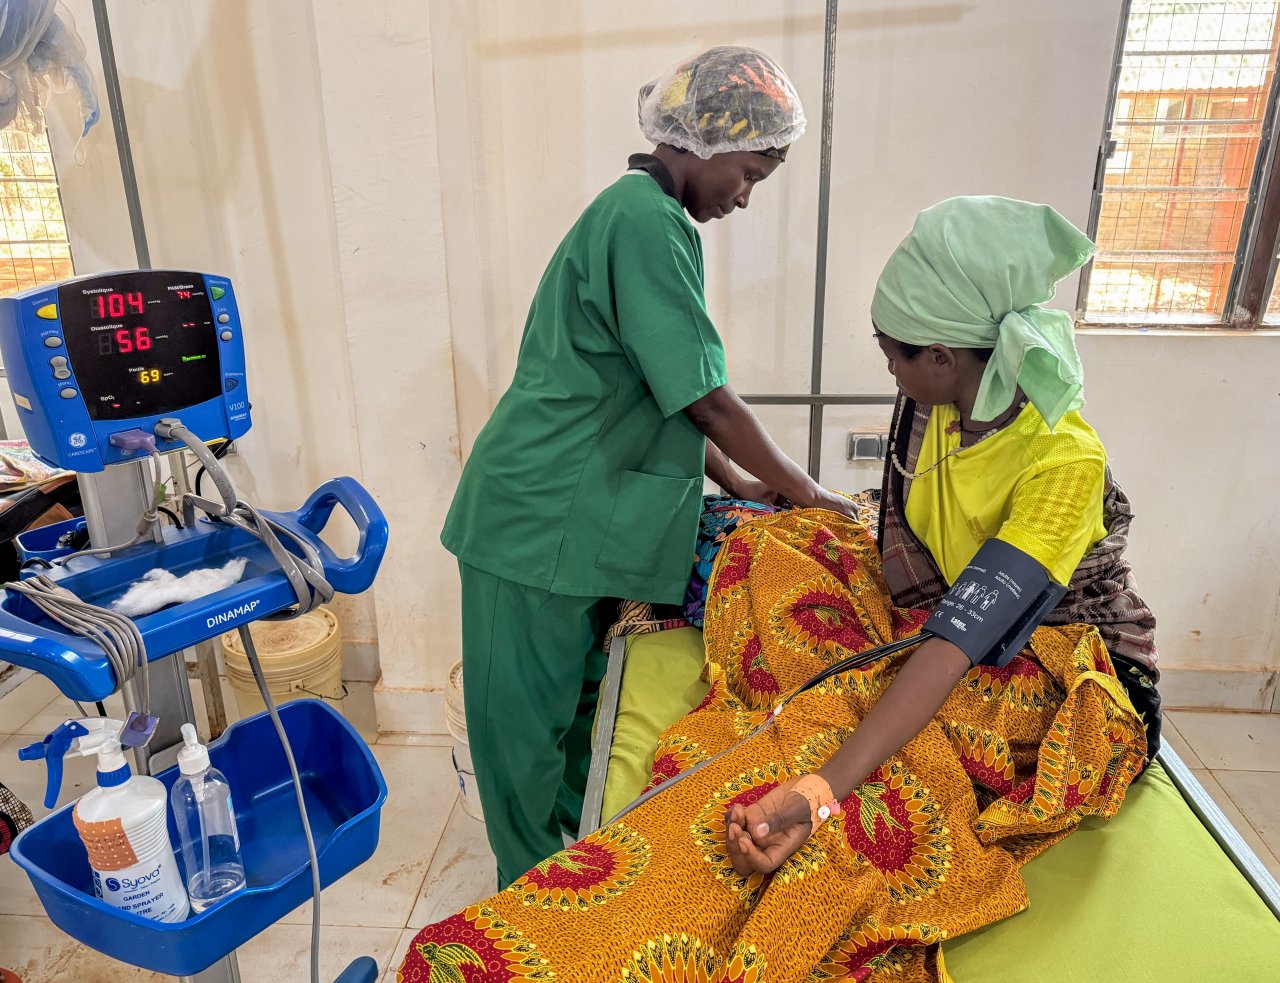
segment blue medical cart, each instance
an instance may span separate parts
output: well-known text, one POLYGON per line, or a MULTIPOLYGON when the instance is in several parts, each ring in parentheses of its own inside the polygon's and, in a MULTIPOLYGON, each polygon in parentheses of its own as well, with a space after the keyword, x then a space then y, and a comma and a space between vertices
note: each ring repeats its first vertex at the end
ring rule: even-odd
MULTIPOLYGON (((158 422, 176 418, 201 442, 233 440, 249 431, 251 412, 241 321, 233 286, 227 278, 186 271, 144 270, 84 277, 0 299, 0 346, 15 405, 33 451, 48 463, 78 472, 90 541, 94 548, 128 542, 155 493, 145 468, 151 448, 163 454, 184 446, 152 436, 158 422)), ((305 901, 311 893, 309 863, 285 757, 269 716, 261 714, 235 723, 210 748, 211 763, 225 773, 233 790, 246 867, 247 887, 180 923, 158 923, 107 906, 94 895, 87 855, 72 823, 72 806, 64 807, 23 832, 12 848, 53 922, 82 943, 130 964, 202 983, 233 983, 240 979, 233 950, 305 901)), ((265 544, 239 527, 205 518, 104 556, 74 557, 56 566, 56 535, 31 536, 21 544, 23 558, 45 561, 40 572, 85 602, 106 607, 149 571, 160 566, 178 575, 244 557, 248 562, 242 580, 224 590, 135 619, 150 664, 151 711, 161 719, 150 745, 135 750, 136 769, 172 785, 180 727, 194 718, 183 651, 242 625, 291 609, 298 597, 265 544)), ((339 714, 320 700, 289 702, 278 711, 295 754, 313 831, 322 885, 331 883, 367 859, 376 847, 386 784, 367 746, 339 714)), ((352 477, 328 480, 298 510, 260 514, 316 551, 326 580, 339 593, 359 593, 371 587, 388 544, 388 522, 372 498, 352 477), (354 556, 341 558, 319 537, 337 507, 351 516, 359 536, 354 556)), ((8 590, 0 601, 0 658, 43 674, 71 699, 98 702, 122 687, 135 702, 137 677, 121 686, 103 652, 92 641, 63 627, 23 596, 8 590)), ((351 964, 342 981, 372 981, 377 966, 366 957, 351 964)), ((282 535, 283 546, 302 557, 304 548, 282 535)))

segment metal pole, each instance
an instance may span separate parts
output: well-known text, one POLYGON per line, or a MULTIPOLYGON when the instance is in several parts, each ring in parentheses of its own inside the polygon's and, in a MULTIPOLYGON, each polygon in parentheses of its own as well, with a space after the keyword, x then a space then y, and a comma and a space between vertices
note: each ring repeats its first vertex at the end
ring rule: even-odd
POLYGON ((747 394, 741 396, 742 400, 749 405, 788 405, 809 406, 854 405, 858 406, 881 405, 894 405, 897 399, 896 395, 886 394, 747 394))
MULTIPOLYGON (((81 475, 79 479, 92 544, 99 546, 128 540, 137 524, 137 517, 150 502, 153 491, 145 462, 116 466, 98 475, 81 475)), ((181 724, 195 719, 184 652, 177 652, 153 661, 150 666, 151 711, 161 717, 157 730, 148 747, 135 749, 135 760, 140 773, 152 774, 172 764, 181 741, 179 731, 181 724)), ((105 0, 92 0, 103 67, 104 81, 112 118, 138 269, 151 269, 151 263, 105 0)), ((181 978, 192 983, 239 983, 240 977, 234 951, 193 977, 181 978)), ((133 681, 124 688, 125 703, 136 705, 136 688, 133 681)))
MULTIPOLYGON (((832 140, 838 0, 827 0, 826 8, 819 200, 814 313, 810 393, 815 395, 821 392, 826 285, 826 277, 832 153, 832 140)), ((810 409, 809 458, 808 472, 815 480, 819 480, 821 461, 821 443, 824 406, 815 402, 810 409)))
POLYGON ((96 23, 104 74, 104 81, 111 113, 135 249, 138 269, 151 269, 151 263, 124 110, 105 0, 93 0, 92 4, 96 23))

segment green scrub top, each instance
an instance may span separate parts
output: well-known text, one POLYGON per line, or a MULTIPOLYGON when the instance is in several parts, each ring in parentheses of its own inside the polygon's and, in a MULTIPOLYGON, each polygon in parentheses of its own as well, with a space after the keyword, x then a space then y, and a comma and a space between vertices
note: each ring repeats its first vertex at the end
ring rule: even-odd
POLYGON ((705 438, 681 410, 727 381, 723 344, 705 308, 703 258, 699 234, 677 201, 658 183, 669 176, 650 157, 650 172, 631 170, 596 198, 563 240, 542 278, 528 316, 513 381, 481 432, 468 459, 440 539, 461 561, 496 576, 558 594, 678 603, 683 598, 693 562, 705 465, 705 438))

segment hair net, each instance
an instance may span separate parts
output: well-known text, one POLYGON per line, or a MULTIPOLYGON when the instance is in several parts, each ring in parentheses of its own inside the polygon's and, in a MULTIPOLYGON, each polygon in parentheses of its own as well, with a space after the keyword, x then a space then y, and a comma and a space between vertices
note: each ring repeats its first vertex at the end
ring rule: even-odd
POLYGON ((43 128, 43 108, 49 87, 60 92, 74 85, 80 98, 83 137, 100 118, 98 100, 85 60, 85 48, 75 31, 72 16, 63 5, 52 0, 0 0, 0 129, 15 123, 29 132, 43 128))
POLYGON ((665 144, 691 152, 705 160, 718 153, 741 151, 763 152, 784 159, 786 147, 803 134, 806 121, 798 95, 782 68, 765 54, 749 47, 719 46, 674 66, 659 78, 640 88, 638 103, 640 129, 653 144, 665 144))

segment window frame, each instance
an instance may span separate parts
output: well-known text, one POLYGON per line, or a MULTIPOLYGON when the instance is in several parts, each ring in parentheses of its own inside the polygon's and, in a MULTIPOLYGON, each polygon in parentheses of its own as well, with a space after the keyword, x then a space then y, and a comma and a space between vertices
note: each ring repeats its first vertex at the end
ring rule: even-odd
MULTIPOLYGON (((69 276, 76 277, 75 250, 66 217, 66 211, 62 198, 61 176, 47 126, 42 121, 39 133, 27 132, 27 139, 37 137, 43 141, 43 150, 34 151, 28 149, 28 153, 47 153, 51 174, 43 176, 0 177, 0 193, 7 195, 7 187, 12 184, 48 185, 52 187, 63 229, 64 239, 30 239, 24 240, 0 238, 0 243, 12 245, 37 245, 44 243, 66 246, 67 260, 70 265, 69 276)), ((0 296, 11 296, 55 281, 37 281, 13 290, 0 290, 0 296)))
MULTIPOLYGON (((1266 321, 1267 308, 1276 277, 1280 239, 1280 168, 1277 164, 1277 151, 1280 147, 1280 111, 1280 55, 1277 55, 1259 135, 1259 146, 1232 268, 1221 315, 1190 318, 1089 318, 1087 304, 1094 263, 1090 261, 1081 269, 1076 300, 1076 328, 1084 331, 1095 330, 1203 332, 1229 330, 1241 332, 1280 328, 1280 321, 1266 321)), ((1107 162, 1115 155, 1118 143, 1114 136, 1119 98, 1119 88, 1133 0, 1122 0, 1101 138, 1097 150, 1086 233, 1096 242, 1101 212, 1107 162)))

